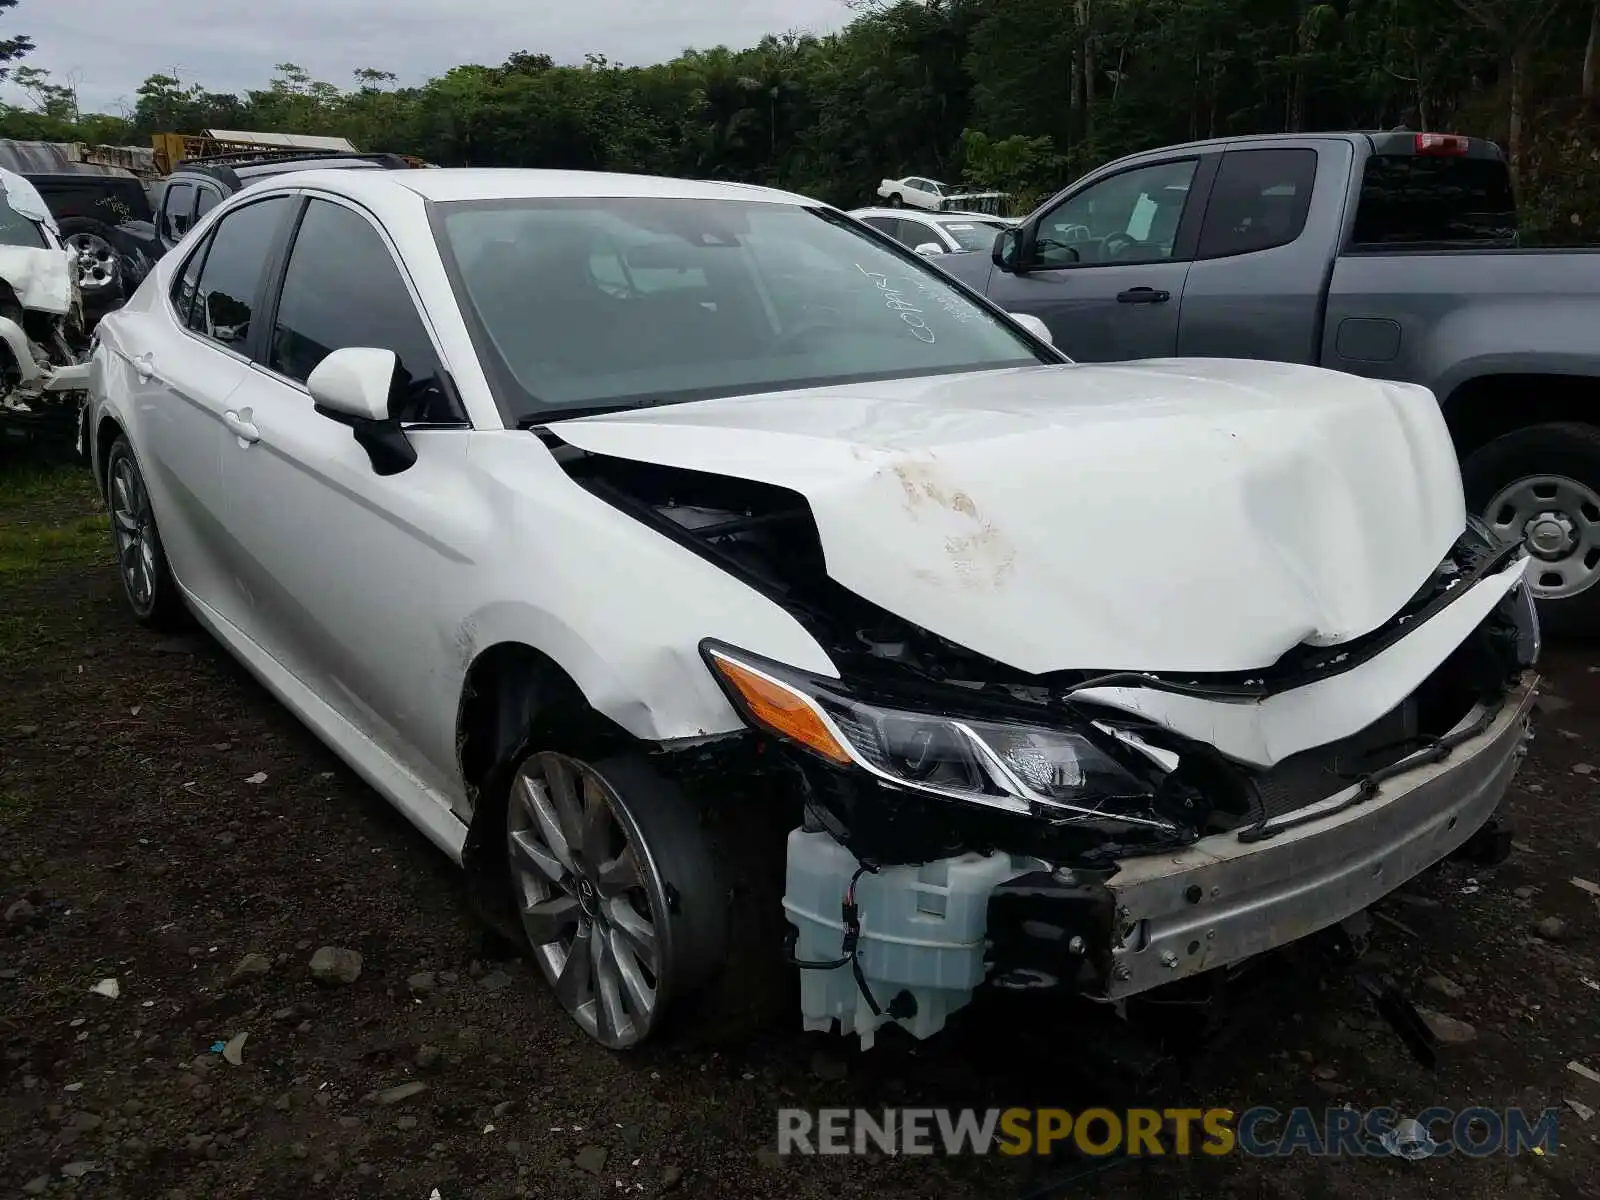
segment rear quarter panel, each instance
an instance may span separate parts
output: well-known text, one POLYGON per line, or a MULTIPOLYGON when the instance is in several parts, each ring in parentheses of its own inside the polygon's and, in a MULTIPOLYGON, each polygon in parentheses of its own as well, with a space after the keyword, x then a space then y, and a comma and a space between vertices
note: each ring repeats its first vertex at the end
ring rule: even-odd
POLYGON ((1443 402, 1464 382, 1487 375, 1523 373, 1600 376, 1600 251, 1549 251, 1507 250, 1344 255, 1336 260, 1329 291, 1321 351, 1323 365, 1352 373, 1424 384, 1443 402))

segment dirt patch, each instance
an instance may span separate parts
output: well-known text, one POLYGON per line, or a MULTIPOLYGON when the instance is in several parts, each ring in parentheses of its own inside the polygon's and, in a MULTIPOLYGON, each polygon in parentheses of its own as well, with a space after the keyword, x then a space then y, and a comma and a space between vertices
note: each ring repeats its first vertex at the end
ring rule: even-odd
MULTIPOLYGON (((64 564, 25 563, 4 577, 7 640, 0 657, 0 910, 24 904, 0 931, 0 1189, 105 1197, 466 1197, 592 1197, 673 1192, 698 1197, 970 1197, 1071 1196, 1563 1198, 1595 1194, 1600 1116, 1587 1125, 1566 1109, 1556 1156, 1336 1162, 1167 1159, 1133 1164, 871 1157, 784 1159, 774 1153, 778 1107, 1083 1105, 1375 1107, 1600 1105, 1600 1088, 1565 1069, 1572 1059, 1600 1068, 1600 915, 1573 877, 1600 881, 1600 821, 1590 764, 1600 768, 1600 671, 1592 654, 1555 650, 1547 663, 1555 691, 1512 799, 1518 849, 1492 872, 1445 865, 1382 906, 1368 965, 1395 975, 1420 1002, 1473 1026, 1471 1041, 1445 1048, 1436 1073, 1417 1066, 1351 981, 1334 972, 1280 994, 1188 1073, 1116 1079, 1088 1066, 1080 1013, 1057 1005, 993 999, 964 1012, 945 1036, 923 1044, 886 1036, 865 1056, 780 1019, 758 1037, 712 1048, 704 1035, 625 1058, 583 1044, 533 971, 482 935, 453 868, 204 636, 148 634, 124 615, 114 569, 102 554, 64 564), (324 945, 358 952, 361 972, 351 983, 314 980, 311 959, 324 945), (1547 917, 1564 923, 1553 940, 1533 931, 1547 917), (104 978, 119 981, 115 1000, 90 990, 104 978), (1061 1180, 1102 1165, 1094 1180, 1061 1180)), ((3 508, 1 533, 102 519, 81 481, 46 499, 3 508)))

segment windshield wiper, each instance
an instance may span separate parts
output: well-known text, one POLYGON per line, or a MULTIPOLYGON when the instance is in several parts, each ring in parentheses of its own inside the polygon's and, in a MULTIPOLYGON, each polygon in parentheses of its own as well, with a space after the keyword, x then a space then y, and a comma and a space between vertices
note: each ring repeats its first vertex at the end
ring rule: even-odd
POLYGON ((516 427, 523 430, 534 429, 559 421, 631 410, 648 406, 640 403, 612 403, 554 409, 544 413, 532 414, 518 418, 516 427))

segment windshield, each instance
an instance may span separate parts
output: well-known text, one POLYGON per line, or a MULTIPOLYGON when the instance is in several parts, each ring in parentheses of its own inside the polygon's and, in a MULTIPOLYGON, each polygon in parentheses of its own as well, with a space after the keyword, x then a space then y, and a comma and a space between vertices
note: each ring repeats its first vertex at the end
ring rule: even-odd
POLYGON ((4 193, 0 193, 0 245, 45 249, 48 245, 41 226, 35 221, 19 213, 12 208, 4 193))
POLYGON ((962 221, 964 222, 942 222, 942 228, 955 239, 962 250, 975 251, 992 249, 997 232, 1006 227, 999 223, 962 221))
POLYGON ((759 202, 627 197, 456 202, 436 206, 436 227, 461 302, 486 365, 516 420, 536 420, 559 409, 624 407, 871 380, 1036 364, 1044 360, 1024 338, 914 257, 884 248, 836 215, 804 206, 759 202))
POLYGON ((36 191, 29 182, 9 172, 0 176, 0 245, 47 249, 48 243, 40 223, 33 214, 45 211, 36 191))

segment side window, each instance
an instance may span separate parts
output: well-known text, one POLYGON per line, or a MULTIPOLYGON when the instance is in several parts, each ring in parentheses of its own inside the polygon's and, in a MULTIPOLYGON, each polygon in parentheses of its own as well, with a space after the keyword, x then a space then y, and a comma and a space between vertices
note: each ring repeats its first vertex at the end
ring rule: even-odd
POLYGON ((222 195, 219 189, 206 185, 199 185, 195 210, 195 220, 197 221, 222 201, 222 195))
POLYGON ((896 237, 898 221, 894 217, 870 216, 862 218, 864 223, 889 236, 896 237))
POLYGON ((1200 235, 1198 254, 1203 259, 1263 250, 1292 243, 1299 237, 1306 223, 1317 167, 1317 154, 1313 149, 1230 150, 1222 157, 1200 235))
POLYGON ((927 223, 908 219, 900 221, 899 240, 910 249, 928 242, 937 243, 943 250, 944 242, 936 230, 927 223))
POLYGON ((883 232, 901 244, 910 247, 920 241, 927 240, 926 231, 920 224, 909 220, 893 217, 872 218, 872 223, 883 232))
POLYGON ((216 227, 199 272, 195 299, 187 321, 189 329, 242 353, 247 342, 258 288, 282 220, 291 206, 290 198, 280 196, 244 206, 224 215, 216 227))
POLYGON ((195 298, 198 293, 198 283, 204 259, 212 239, 208 237, 192 250, 182 268, 173 279, 170 296, 175 315, 180 324, 192 328, 191 319, 195 298))
POLYGON ((163 202, 162 213, 164 225, 163 231, 167 239, 174 242, 179 241, 192 225, 193 221, 195 198, 195 186, 188 182, 175 182, 168 185, 163 202))
POLYGON ((352 346, 392 349, 399 361, 391 416, 404 421, 457 421, 464 418, 442 386, 442 367, 412 297, 386 243, 367 219, 340 204, 314 199, 307 206, 289 257, 266 363, 278 373, 302 383, 331 351, 352 346))
POLYGON ((1041 219, 1037 233, 1034 265, 1048 267, 1147 263, 1171 260, 1179 226, 1199 160, 1191 159, 1135 168, 1100 181, 1066 199, 1041 219))

